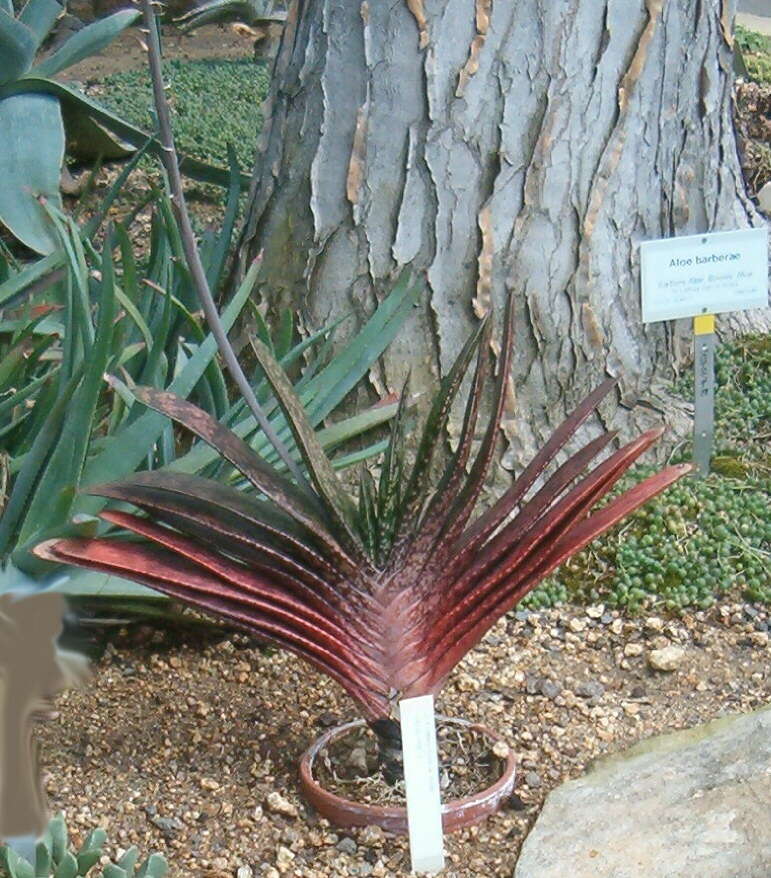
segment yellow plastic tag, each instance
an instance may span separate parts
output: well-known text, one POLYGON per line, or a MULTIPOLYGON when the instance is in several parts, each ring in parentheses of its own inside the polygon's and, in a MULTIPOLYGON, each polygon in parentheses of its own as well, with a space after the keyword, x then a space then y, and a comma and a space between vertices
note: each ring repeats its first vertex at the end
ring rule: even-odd
POLYGON ((711 314, 706 315, 699 315, 694 317, 693 326, 695 336, 714 333, 715 329, 715 315, 711 314))

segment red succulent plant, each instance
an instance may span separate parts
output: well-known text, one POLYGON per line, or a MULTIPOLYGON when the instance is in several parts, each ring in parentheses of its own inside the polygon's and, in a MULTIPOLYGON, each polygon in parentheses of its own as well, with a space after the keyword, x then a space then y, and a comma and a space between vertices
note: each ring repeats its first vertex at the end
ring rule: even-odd
POLYGON ((669 467, 595 509, 626 470, 662 433, 653 429, 591 466, 616 435, 607 431, 573 454, 546 479, 544 471, 615 384, 607 380, 578 406, 491 509, 472 517, 494 456, 512 355, 512 308, 508 304, 497 375, 491 375, 489 326, 484 322, 467 343, 443 381, 429 414, 411 467, 405 460, 406 393, 394 422, 378 484, 366 469, 361 474, 358 504, 349 496, 319 443, 284 372, 263 344, 255 342, 257 356, 289 425, 312 484, 303 488, 276 470, 234 434, 193 405, 167 392, 140 389, 137 398, 170 417, 212 445, 256 487, 253 495, 201 477, 157 470, 91 489, 94 494, 134 505, 142 514, 108 509, 101 517, 135 536, 50 541, 36 548, 41 557, 125 576, 215 615, 296 653, 339 682, 361 707, 373 726, 394 716, 399 698, 436 692, 463 656, 480 641, 490 627, 563 561, 689 470, 687 465, 669 467), (445 462, 442 477, 433 485, 431 475, 454 400, 475 357, 476 361, 457 450, 445 462), (484 388, 493 381, 493 410, 477 448, 475 436, 484 388))

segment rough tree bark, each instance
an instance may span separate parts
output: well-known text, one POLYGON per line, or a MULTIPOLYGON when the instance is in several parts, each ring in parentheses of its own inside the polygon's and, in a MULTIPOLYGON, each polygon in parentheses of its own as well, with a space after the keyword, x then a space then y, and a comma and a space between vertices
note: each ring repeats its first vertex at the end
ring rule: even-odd
MULTIPOLYGON (((293 3, 278 58, 240 255, 241 266, 262 250, 261 295, 271 303, 296 306, 313 327, 345 310, 368 311, 404 264, 425 272, 428 283, 423 308, 386 355, 380 379, 398 389, 409 366, 418 389, 436 381, 479 316, 510 293, 516 298, 518 331, 504 465, 517 465, 581 395, 607 374, 620 378, 620 394, 601 412, 606 424, 631 433, 674 416, 666 382, 690 354, 689 322, 643 326, 640 320, 637 243, 646 239, 747 226, 762 222, 746 196, 737 159, 732 120, 732 25, 736 0, 298 0, 293 3)), ((769 327, 768 311, 719 318, 725 332, 769 327)), ((687 419, 674 417, 676 432, 687 430, 687 419)))

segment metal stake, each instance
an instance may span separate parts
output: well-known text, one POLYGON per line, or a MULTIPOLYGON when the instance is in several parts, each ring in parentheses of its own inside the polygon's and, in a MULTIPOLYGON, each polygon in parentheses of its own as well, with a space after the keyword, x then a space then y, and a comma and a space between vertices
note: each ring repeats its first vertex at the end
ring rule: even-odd
POLYGON ((695 380, 694 441, 693 455, 696 466, 696 475, 703 478, 709 475, 714 435, 714 407, 715 385, 714 357, 715 349, 715 315, 699 315, 694 318, 694 358, 695 380))

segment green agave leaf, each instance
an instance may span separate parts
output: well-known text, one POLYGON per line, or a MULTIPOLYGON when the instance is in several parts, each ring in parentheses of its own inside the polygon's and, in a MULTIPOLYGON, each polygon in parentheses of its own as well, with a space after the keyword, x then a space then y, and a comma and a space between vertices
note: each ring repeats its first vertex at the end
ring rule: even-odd
MULTIPOLYGON (((65 249, 59 247, 56 251, 34 262, 0 284, 0 307, 9 307, 26 294, 30 287, 57 282, 63 276, 62 267, 66 261, 65 249)), ((96 212, 82 229, 82 234, 87 238, 93 236, 99 229, 115 199, 123 187, 128 177, 146 152, 149 145, 147 140, 126 164, 121 173, 105 194, 99 204, 96 212)))
MULTIPOLYGON (((147 411, 128 426, 106 441, 101 452, 88 462, 83 474, 82 485, 89 485, 110 481, 133 472, 146 457, 162 434, 168 423, 166 417, 154 411, 147 411)), ((189 395, 202 376, 208 364, 217 352, 216 340, 210 334, 188 362, 181 373, 169 386, 170 391, 184 398, 189 395)), ((230 329, 247 301, 254 285, 258 266, 254 265, 250 270, 238 291, 223 313, 222 321, 226 332, 230 329)), ((76 503, 76 511, 94 513, 104 506, 104 501, 97 497, 81 496, 76 503)))
POLYGON ((30 68, 37 48, 37 41, 34 32, 19 20, 13 17, 13 9, 7 11, 0 8, 0 85, 16 80, 30 68))
POLYGON ((46 531, 57 523, 65 520, 72 501, 72 488, 78 486, 84 465, 103 376, 109 355, 115 314, 114 277, 111 253, 113 242, 110 232, 105 243, 102 265, 102 277, 98 324, 92 346, 88 353, 83 379, 70 404, 57 445, 35 491, 35 496, 28 510, 20 533, 19 542, 23 545, 34 539, 34 534, 46 531))
POLYGON ((356 509, 336 475, 330 462, 318 440, 301 401, 295 393, 285 372, 266 346, 259 339, 252 339, 252 346, 258 361, 265 374, 282 409, 316 489, 327 505, 328 509, 354 545, 360 544, 356 528, 356 509))
POLYGON ((65 129, 67 154, 81 161, 115 160, 124 158, 134 153, 136 148, 122 140, 94 119, 86 109, 74 103, 62 102, 61 109, 65 129))
POLYGON ((38 200, 40 196, 61 209, 60 175, 64 154, 64 131, 58 101, 46 95, 21 95, 0 99, 0 219, 18 239, 31 249, 42 254, 49 254, 56 250, 59 243, 51 220, 38 200), (35 131, 35 149, 30 149, 30 131, 35 131))
POLYGON ((346 345, 342 352, 308 384, 307 390, 316 396, 313 406, 309 408, 308 415, 311 423, 317 423, 329 414, 358 382, 394 338, 420 297, 423 287, 422 283, 413 283, 409 272, 405 270, 401 274, 394 287, 354 339, 346 345))
POLYGON ((127 27, 134 23, 140 15, 139 10, 125 9, 98 20, 78 31, 65 42, 63 46, 39 64, 34 66, 31 72, 35 75, 48 77, 54 75, 105 48, 127 27))
MULTIPOLYGON (((146 132, 130 124, 88 97, 71 85, 41 76, 34 73, 29 73, 21 78, 0 86, 0 98, 15 95, 36 93, 56 97, 59 101, 77 105, 87 111, 89 115, 118 137, 137 148, 148 145, 148 149, 152 154, 159 155, 161 148, 160 143, 146 132)), ((200 182, 215 184, 226 187, 230 185, 230 171, 184 155, 180 161, 180 169, 183 174, 200 182)), ((242 188, 247 188, 251 177, 245 173, 241 173, 240 178, 242 188)))
POLYGON ((67 567, 55 581, 51 590, 67 595, 82 597, 116 598, 116 597, 146 600, 156 603, 168 601, 168 598, 160 593, 131 581, 112 575, 90 571, 82 568, 73 568, 67 567))
POLYGON ((28 0, 21 12, 18 20, 29 28, 37 40, 37 49, 50 31, 59 16, 63 14, 65 10, 64 5, 55 0, 28 0))
POLYGON ((46 413, 45 421, 35 434, 34 440, 22 463, 0 520, 0 559, 6 555, 11 540, 20 522, 24 516, 30 496, 34 496, 34 488, 42 472, 49 454, 58 439, 68 404, 75 389, 80 380, 82 370, 77 370, 65 386, 61 388, 58 399, 46 413))

